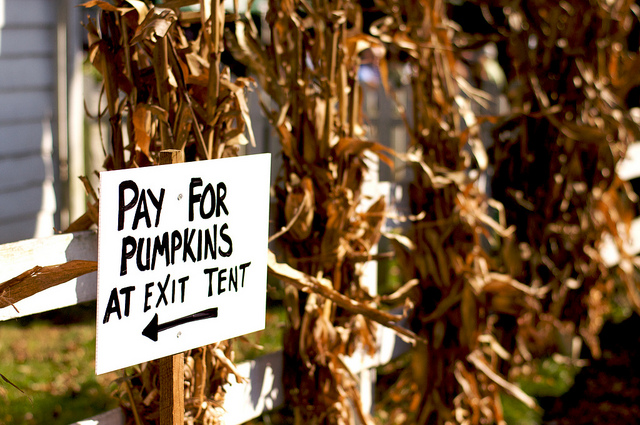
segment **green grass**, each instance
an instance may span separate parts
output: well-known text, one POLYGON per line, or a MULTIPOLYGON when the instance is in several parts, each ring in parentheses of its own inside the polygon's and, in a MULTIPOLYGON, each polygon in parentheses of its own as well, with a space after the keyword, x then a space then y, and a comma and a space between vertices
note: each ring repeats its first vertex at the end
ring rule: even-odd
MULTIPOLYGON (((546 358, 534 362, 534 368, 527 374, 522 374, 517 378, 517 382, 524 392, 533 397, 559 397, 569 390, 573 384, 574 378, 579 370, 575 367, 557 362, 551 358, 546 358)), ((503 405, 505 420, 508 424, 537 425, 542 424, 542 414, 531 409, 515 398, 504 393, 501 398, 503 405)))
POLYGON ((286 319, 286 310, 280 305, 272 306, 267 309, 265 330, 252 333, 236 339, 233 346, 235 354, 235 358, 236 364, 245 360, 254 359, 263 355, 277 351, 282 349, 282 336, 286 319))
MULTIPOLYGON (((91 321, 83 317, 79 322, 66 325, 59 323, 52 312, 35 318, 27 318, 0 323, 0 372, 23 392, 0 380, 0 423, 20 425, 45 424, 58 425, 66 425, 105 411, 116 406, 117 402, 110 395, 110 383, 116 376, 112 374, 96 376, 94 371, 95 347, 95 320, 91 321)), ((57 312, 61 316, 78 314, 65 309, 57 312)))
POLYGON ((504 419, 507 424, 528 425, 540 425, 542 422, 542 415, 529 407, 514 397, 507 394, 502 394, 501 397, 504 415, 504 419))
POLYGON ((547 396, 558 397, 568 391, 573 383, 574 377, 578 369, 567 364, 558 363, 551 358, 547 358, 538 361, 534 373, 529 375, 520 377, 519 383, 523 391, 535 397, 547 396))
MULTIPOLYGON (((0 379, 0 424, 25 425, 45 424, 50 425, 65 425, 82 420, 116 407, 119 402, 110 395, 115 388, 113 381, 120 376, 119 372, 95 376, 95 302, 25 318, 0 323, 0 373, 17 386, 20 390, 0 379)), ((278 302, 268 308, 266 329, 237 339, 234 344, 237 362, 252 358, 281 349, 283 327, 286 313, 278 302)))

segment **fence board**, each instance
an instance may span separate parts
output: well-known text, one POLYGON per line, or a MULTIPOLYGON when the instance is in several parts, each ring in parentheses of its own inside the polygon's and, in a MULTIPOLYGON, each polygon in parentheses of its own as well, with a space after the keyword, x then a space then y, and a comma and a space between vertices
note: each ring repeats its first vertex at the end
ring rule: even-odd
MULTIPOLYGON (((607 267, 612 267, 618 264, 621 259, 620 253, 611 235, 605 235, 600 250, 600 255, 602 256, 604 263, 607 267)), ((635 218, 631 224, 629 234, 629 240, 624 241, 623 248, 626 254, 632 256, 640 254, 640 218, 635 218)), ((620 228, 621 234, 625 234, 624 229, 620 228)))
POLYGON ((70 425, 126 425, 125 417, 121 409, 117 408, 103 413, 95 416, 91 418, 79 421, 70 425))
POLYGON ((625 158, 619 162, 617 167, 616 172, 622 180, 629 180, 640 177, 640 142, 637 142, 629 145, 625 158))
MULTIPOLYGON (((37 265, 42 266, 61 264, 71 260, 82 260, 97 261, 97 234, 93 231, 86 231, 70 234, 56 235, 45 238, 35 239, 0 245, 0 282, 4 282, 37 265)), ((11 307, 0 309, 0 320, 7 320, 13 318, 64 307, 86 301, 96 299, 96 273, 90 273, 68 282, 48 289, 15 304, 19 311, 19 314, 11 307)))
POLYGON ((238 364, 238 369, 242 377, 249 378, 247 383, 237 383, 234 376, 229 377, 232 383, 225 386, 225 401, 223 406, 227 413, 223 417, 226 425, 240 424, 259 416, 264 412, 275 409, 284 403, 284 391, 282 382, 283 362, 283 356, 281 351, 258 357, 258 359, 238 364))

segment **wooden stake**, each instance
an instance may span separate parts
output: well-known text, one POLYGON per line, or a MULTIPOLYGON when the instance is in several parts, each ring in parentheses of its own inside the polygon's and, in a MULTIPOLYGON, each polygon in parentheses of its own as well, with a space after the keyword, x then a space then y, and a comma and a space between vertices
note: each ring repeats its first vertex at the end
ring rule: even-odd
POLYGON ((177 354, 159 359, 159 385, 160 397, 159 401, 160 405, 159 411, 160 417, 160 425, 183 425, 184 421, 184 353, 177 354))
MULTIPOLYGON (((154 48, 154 63, 156 75, 156 82, 160 107, 167 111, 169 110, 169 94, 168 71, 169 67, 168 62, 168 45, 167 36, 160 37, 154 48)), ((168 150, 174 145, 169 134, 169 128, 167 122, 160 120, 159 124, 162 148, 168 150)))
MULTIPOLYGON (((160 425, 184 425, 184 353, 177 354, 159 359, 159 385, 160 397, 159 401, 160 405, 159 411, 160 419, 160 425)), ((159 165, 180 163, 184 162, 183 151, 174 149, 168 149, 160 152, 159 161, 159 165)))
POLYGON ((184 155, 182 151, 177 149, 167 149, 160 151, 159 156, 159 165, 173 164, 180 163, 184 162, 184 155))

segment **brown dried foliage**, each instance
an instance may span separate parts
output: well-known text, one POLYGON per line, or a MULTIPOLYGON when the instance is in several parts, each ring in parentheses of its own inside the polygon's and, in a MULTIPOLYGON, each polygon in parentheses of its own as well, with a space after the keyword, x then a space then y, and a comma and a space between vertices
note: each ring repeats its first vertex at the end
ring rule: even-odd
POLYGON ((637 288, 631 279, 632 263, 623 253, 622 267, 607 268, 598 251, 605 234, 612 234, 620 246, 631 217, 627 187, 615 176, 615 166, 639 131, 623 102, 631 88, 638 84, 637 76, 625 74, 637 63, 638 54, 627 49, 630 30, 639 24, 631 2, 491 2, 505 17, 501 23, 485 2, 479 2, 485 18, 498 30, 486 38, 460 32, 449 21, 442 1, 401 2, 396 14, 397 3, 379 2, 379 6, 395 19, 384 18, 377 23, 380 36, 408 52, 413 66, 413 113, 411 131, 412 145, 407 158, 415 164, 415 178, 410 188, 411 213, 417 217, 405 238, 393 238, 407 278, 417 277, 420 281, 412 329, 430 341, 413 351, 410 375, 403 375, 391 396, 393 420, 409 423, 489 423, 503 420, 498 391, 506 391, 534 409, 536 402, 507 380, 514 366, 557 352, 574 362, 579 354, 571 346, 577 334, 598 355, 597 333, 609 313, 615 287, 622 281, 637 309, 637 288), (511 112, 505 117, 475 117, 466 100, 481 102, 467 80, 462 80, 459 51, 496 40, 506 43, 513 72, 509 74, 511 112), (497 203, 478 193, 472 177, 491 163, 495 170, 492 186, 497 203), (493 152, 488 157, 478 140, 478 124, 484 121, 496 123, 493 152), (495 208, 499 221, 486 214, 488 204, 495 208), (482 250, 481 237, 486 238, 493 253, 482 250))
POLYGON ((511 9, 500 29, 506 39, 513 66, 511 101, 514 113, 505 119, 496 130, 497 142, 494 153, 494 196, 505 205, 507 222, 516 226, 513 244, 503 247, 503 264, 514 278, 548 290, 547 296, 533 309, 521 316, 517 336, 523 349, 537 355, 556 350, 568 354, 566 344, 573 334, 579 334, 595 356, 599 355, 597 335, 608 314, 616 279, 628 284, 628 296, 638 308, 635 284, 631 280, 631 262, 625 257, 618 268, 607 269, 598 251, 605 234, 613 235, 620 247, 633 215, 629 200, 630 188, 615 173, 617 162, 623 157, 629 143, 637 140, 639 131, 624 102, 632 88, 640 83, 637 75, 630 72, 639 62, 638 52, 629 51, 630 33, 638 24, 637 7, 629 2, 590 2, 568 1, 558 5, 546 1, 511 9), (526 39, 522 29, 525 24, 529 28, 526 39), (559 337, 546 329, 558 329, 559 337))
MULTIPOLYGON (((227 383, 230 374, 234 374, 237 382, 243 382, 245 378, 237 374, 233 360, 233 353, 230 341, 225 341, 184 352, 184 379, 185 387, 184 396, 185 424, 217 424, 224 411, 223 407, 224 397, 223 385, 227 383)), ((123 377, 118 379, 119 385, 116 395, 119 399, 122 407, 127 411, 127 422, 134 425, 160 423, 159 414, 159 373, 158 361, 150 361, 126 370, 123 377)))
MULTIPOLYGON (((495 31, 487 37, 464 33, 449 20, 444 1, 375 2, 384 17, 371 26, 371 36, 363 33, 361 5, 350 1, 270 0, 267 18, 270 43, 263 42, 249 16, 227 15, 218 1, 170 0, 154 10, 137 0, 107 2, 94 0, 84 6, 101 8, 99 22, 88 22, 91 61, 102 74, 111 130, 106 169, 154 165, 162 148, 184 149, 188 161, 236 155, 238 145, 253 139, 245 94, 252 81, 243 77, 233 81, 219 60, 225 46, 252 70, 269 99, 262 106, 281 142, 283 164, 276 189, 281 228, 277 235, 286 265, 270 257, 270 273, 286 282, 285 299, 290 324, 284 341, 287 399, 298 423, 349 423, 357 417, 366 424, 372 421, 360 406, 356 381, 341 359, 359 347, 374 350, 373 320, 396 329, 417 343, 410 366, 389 393, 386 406, 394 423, 486 423, 503 421, 499 393, 507 392, 535 409, 535 401, 510 382, 516 366, 556 352, 575 362, 573 343, 577 335, 598 355, 597 335, 610 310, 613 293, 622 284, 634 308, 640 309, 632 259, 623 252, 619 267, 607 268, 598 250, 606 233, 612 235, 620 249, 632 216, 629 210, 630 189, 615 176, 615 166, 639 131, 623 101, 640 82, 638 51, 630 51, 630 35, 638 26, 638 8, 629 1, 476 2, 495 31), (411 140, 409 151, 401 155, 414 169, 410 189, 411 225, 405 235, 390 235, 407 284, 384 300, 414 303, 409 332, 397 329, 400 317, 383 312, 361 282, 362 263, 378 240, 385 206, 381 198, 364 212, 362 186, 367 170, 365 151, 388 163, 390 150, 366 138, 360 109, 361 93, 357 78, 360 51, 373 46, 386 46, 406 53, 412 69, 412 109, 405 119, 411 140), (507 116, 477 116, 471 106, 483 97, 464 77, 459 54, 491 40, 505 45, 511 62, 508 74, 510 111, 507 116), (491 165, 496 170, 492 183, 494 201, 478 189, 477 176, 491 165), (481 123, 496 123, 492 152, 485 152, 479 132, 481 123), (179 7, 198 3, 205 13, 181 12, 179 7), (202 30, 188 38, 185 27, 200 22, 202 30), (235 22, 223 36, 225 20, 235 22)), ((216 423, 222 411, 222 385, 235 370, 229 341, 193 350, 185 355, 186 421, 216 423)), ((120 398, 132 414, 131 423, 152 423, 157 420, 157 364, 149 361, 122 379, 120 398)), ((97 220, 97 199, 96 203, 73 229, 82 229, 97 220)), ((386 87, 386 62, 379 68, 386 87)))
POLYGON ((232 54, 253 69, 271 102, 263 107, 277 133, 282 147, 283 164, 276 189, 282 229, 280 239, 284 260, 295 269, 273 262, 270 272, 295 286, 286 286, 285 304, 289 314, 289 324, 284 343, 287 404, 293 409, 296 423, 313 424, 349 423, 356 417, 368 424, 370 419, 360 406, 356 381, 341 360, 341 356, 350 354, 359 346, 374 350, 374 326, 365 318, 372 318, 395 327, 398 318, 380 318, 366 289, 360 282, 362 264, 378 241, 385 207, 383 199, 378 199, 366 212, 360 209, 363 197, 362 186, 367 168, 364 152, 371 152, 384 162, 389 162, 388 149, 366 138, 361 122, 360 89, 357 77, 360 50, 382 43, 362 33, 362 12, 357 2, 301 1, 271 0, 266 17, 271 43, 265 45, 249 22, 238 29, 230 41, 232 54), (319 285, 326 285, 328 290, 319 290, 319 285))
MULTIPOLYGON (((100 11, 97 23, 91 20, 86 24, 89 40, 89 59, 102 76, 110 129, 105 166, 107 170, 155 165, 160 162, 160 151, 166 149, 182 150, 186 161, 203 160, 238 155, 239 146, 254 141, 245 92, 254 84, 250 78, 232 78, 229 68, 220 64, 223 47, 223 31, 226 18, 223 3, 198 1, 165 1, 161 7, 150 7, 145 2, 133 0, 112 2, 90 1, 84 7, 98 7, 100 11), (197 4, 201 6, 202 13, 184 12, 179 8, 197 4)), ((185 423, 215 424, 223 413, 221 406, 225 395, 222 389, 230 373, 235 373, 230 341, 217 343, 185 353, 185 423)), ((129 413, 129 422, 137 423, 158 423, 158 361, 152 361, 133 368, 131 375, 124 377, 118 395, 122 405, 129 413)), ((96 220, 97 201, 82 222, 88 224, 96 220)))
POLYGON ((411 145, 405 159, 413 165, 414 179, 409 188, 411 213, 414 219, 405 236, 392 238, 405 280, 417 278, 419 282, 410 299, 416 304, 410 322, 412 329, 426 340, 413 350, 410 368, 401 377, 390 397, 390 413, 393 421, 419 424, 470 421, 477 424, 481 417, 496 421, 502 420, 498 392, 500 387, 506 388, 531 405, 533 401, 495 372, 495 357, 487 359, 484 354, 488 347, 480 342, 480 336, 491 335, 491 326, 487 319, 493 292, 518 299, 520 292, 517 285, 512 285, 508 276, 490 271, 491 256, 481 249, 481 240, 492 229, 500 236, 510 235, 505 226, 487 215, 488 200, 478 190, 475 176, 487 167, 486 154, 479 139, 477 122, 468 102, 464 102, 464 83, 453 41, 455 30, 447 16, 444 3, 436 1, 415 1, 400 3, 377 3, 388 16, 373 24, 373 31, 383 39, 407 53, 413 70, 411 83, 413 108, 409 126, 411 145))
MULTIPOLYGON (((362 35, 356 27, 348 33, 347 24, 361 22, 359 7, 355 4, 334 5, 327 3, 272 3, 267 17, 273 43, 264 46, 250 17, 231 16, 233 23, 224 39, 238 60, 246 60, 274 105, 264 109, 281 139, 284 163, 278 194, 284 227, 279 236, 286 241, 285 254, 289 262, 310 276, 317 276, 322 285, 329 283, 329 292, 312 288, 310 295, 300 294, 294 285, 286 288, 292 327, 285 342, 285 364, 293 369, 285 372, 289 397, 299 423, 341 423, 357 417, 369 421, 359 405, 356 382, 340 358, 363 344, 372 351, 374 342, 373 326, 363 316, 369 316, 412 336, 397 326, 398 317, 377 312, 359 279, 361 264, 378 240, 385 205, 380 199, 366 212, 355 211, 361 200, 360 189, 366 169, 363 155, 370 150, 389 163, 384 146, 364 139, 361 125, 359 91, 356 79, 358 49, 378 41, 362 35)), ((212 2, 211 19, 199 13, 182 13, 176 8, 199 2, 170 1, 142 16, 140 8, 127 8, 140 2, 128 1, 110 5, 97 1, 86 5, 101 7, 100 30, 94 22, 87 25, 91 42, 91 60, 103 75, 112 131, 111 140, 112 152, 106 164, 109 169, 156 163, 158 149, 179 148, 203 160, 233 153, 250 121, 243 92, 251 80, 239 78, 232 83, 227 72, 219 72, 225 17, 220 3, 212 2), (199 21, 205 28, 194 41, 187 41, 181 25, 199 21), (126 111, 130 145, 122 146, 121 119, 126 111)), ((126 385, 129 409, 143 421, 155 420, 156 381, 152 363, 140 367, 126 385)), ((200 406, 220 406, 220 387, 197 385, 196 411, 187 406, 187 419, 210 424, 220 411, 200 406)), ((207 377, 197 378, 223 383, 227 368, 216 362, 209 364, 207 377)), ((280 277, 296 284, 299 271, 289 268, 280 277)), ((284 270, 273 260, 271 274, 284 270)), ((209 5, 200 2, 201 11, 209 5)))
POLYGON ((111 130, 106 165, 107 170, 143 166, 157 163, 157 153, 163 149, 177 149, 185 151, 186 161, 237 155, 238 146, 253 139, 245 93, 252 83, 251 79, 237 78, 232 83, 229 68, 221 66, 220 60, 224 47, 222 41, 225 16, 223 6, 215 1, 210 16, 181 12, 179 7, 205 2, 193 1, 166 1, 162 7, 147 8, 143 1, 87 2, 86 7, 101 7, 98 22, 90 21, 86 24, 89 40, 89 60, 102 75, 111 130), (129 142, 125 147, 122 123, 126 115, 126 134, 129 142), (200 30, 195 35, 192 25, 201 24, 200 30))

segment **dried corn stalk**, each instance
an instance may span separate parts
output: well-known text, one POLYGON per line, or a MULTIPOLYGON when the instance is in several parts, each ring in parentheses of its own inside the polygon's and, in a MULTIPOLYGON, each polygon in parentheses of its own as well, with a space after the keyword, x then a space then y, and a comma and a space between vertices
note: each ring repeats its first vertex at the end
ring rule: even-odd
MULTIPOLYGON (((413 323, 414 330, 429 339, 429 344, 419 346, 412 358, 412 377, 403 376, 391 400, 404 405, 391 418, 409 423, 481 423, 503 419, 497 390, 506 391, 535 409, 535 402, 506 379, 512 365, 557 352, 575 356, 574 335, 580 335, 597 356, 597 334, 608 311, 618 278, 629 287, 629 297, 635 302, 637 289, 629 277, 630 261, 626 259, 626 270, 606 268, 597 250, 605 233, 613 234, 619 243, 631 218, 627 196, 628 191, 615 175, 615 165, 639 131, 622 102, 638 83, 638 76, 628 73, 638 63, 638 54, 628 49, 630 31, 638 25, 635 7, 628 2, 541 1, 522 3, 505 2, 479 3, 478 19, 486 19, 497 31, 484 39, 452 30, 441 2, 403 2, 393 19, 385 18, 373 26, 380 38, 409 52, 413 66, 413 146, 407 158, 415 163, 415 180, 411 188, 412 215, 419 217, 405 239, 395 238, 403 269, 420 280, 420 296, 413 323), (459 73, 462 69, 453 51, 497 40, 505 42, 513 72, 509 76, 512 114, 503 118, 495 134, 493 155, 487 157, 477 139, 478 124, 483 121, 497 122, 500 117, 476 117, 468 108, 468 100, 480 94, 459 73), (494 195, 503 205, 487 200, 501 218, 500 225, 486 214, 486 204, 470 183, 474 168, 482 169, 490 162, 495 169, 492 187, 494 195), (498 256, 483 253, 479 236, 483 233, 498 256)), ((379 7, 391 16, 397 4, 379 2, 379 7)))
MULTIPOLYGON (((242 382, 245 378, 238 375, 233 362, 233 353, 230 341, 224 341, 219 343, 202 347, 185 352, 184 375, 185 388, 184 392, 185 424, 215 424, 220 423, 219 419, 224 413, 223 405, 225 393, 221 387, 227 383, 229 374, 235 374, 237 382, 242 382)), ((159 398, 160 394, 158 361, 151 361, 128 369, 123 378, 118 379, 120 384, 116 393, 121 405, 128 414, 127 423, 138 424, 148 424, 159 423, 159 398)))
POLYGON ((83 5, 102 9, 97 22, 91 21, 86 25, 89 39, 89 59, 102 75, 111 130, 106 167, 112 169, 150 165, 157 162, 157 153, 163 149, 180 149, 186 152, 186 161, 197 159, 209 159, 237 155, 238 146, 253 140, 245 93, 252 83, 251 79, 239 78, 232 81, 229 68, 221 65, 220 59, 223 49, 223 28, 225 20, 223 5, 217 1, 206 5, 205 12, 184 12, 179 8, 208 2, 194 0, 164 2, 162 7, 148 7, 145 2, 134 0, 109 2, 93 0, 83 5), (126 134, 121 126, 126 120, 126 134))
POLYGON ((502 248, 503 265, 513 278, 535 288, 545 287, 548 291, 534 310, 530 309, 518 319, 516 340, 521 357, 528 358, 557 352, 571 356, 572 339, 578 334, 595 356, 599 355, 597 335, 609 314, 614 292, 621 285, 637 310, 637 286, 632 280, 632 263, 625 257, 619 267, 608 269, 598 251, 605 234, 613 235, 620 248, 633 215, 629 200, 629 187, 618 178, 615 171, 629 144, 639 138, 638 124, 632 120, 625 102, 631 89, 640 83, 638 73, 633 71, 639 63, 637 35, 633 38, 632 31, 639 26, 637 6, 630 2, 590 1, 566 1, 560 2, 537 1, 519 5, 498 1, 505 13, 502 20, 496 19, 496 29, 505 39, 512 61, 510 100, 513 112, 496 130, 496 142, 493 160, 496 170, 492 185, 495 197, 505 205, 507 223, 516 226, 514 242, 502 248))
POLYGON ((405 236, 392 238, 405 279, 417 278, 419 282, 412 297, 416 307, 410 323, 413 330, 428 341, 413 350, 410 368, 400 378, 389 398, 394 403, 389 406, 392 421, 400 423, 477 423, 499 422, 503 420, 499 394, 503 389, 535 408, 535 402, 501 376, 498 368, 506 351, 498 344, 495 334, 501 331, 491 318, 499 303, 509 309, 519 309, 535 295, 529 293, 529 288, 494 269, 494 260, 482 247, 483 239, 498 240, 511 237, 512 229, 507 229, 504 222, 487 215, 489 205, 500 206, 484 196, 476 179, 488 166, 487 156, 480 138, 480 120, 471 108, 472 102, 482 102, 481 94, 462 78, 464 69, 453 42, 457 27, 447 18, 445 2, 420 0, 397 3, 380 1, 376 4, 387 16, 372 24, 372 33, 406 53, 411 66, 412 116, 408 117, 411 145, 405 158, 413 166, 414 178, 409 189, 412 224, 405 236))
MULTIPOLYGON (((366 139, 360 114, 360 89, 357 77, 360 50, 382 43, 362 33, 362 12, 357 2, 299 1, 271 0, 266 17, 271 43, 264 45, 248 19, 242 27, 237 25, 231 52, 257 73, 258 82, 272 101, 263 108, 277 132, 282 148, 283 165, 277 187, 278 208, 285 231, 280 238, 286 262, 305 275, 314 277, 321 283, 359 303, 367 304, 372 300, 360 280, 362 262, 377 242, 385 206, 382 199, 376 200, 366 213, 356 210, 363 200, 362 183, 366 172, 365 151, 374 152, 382 161, 389 162, 384 147, 366 139)), ((287 285, 285 301, 289 314, 289 326, 284 343, 286 370, 284 374, 288 406, 293 408, 296 424, 317 424, 350 423, 358 416, 363 423, 371 421, 360 405, 356 381, 341 360, 341 355, 349 355, 360 345, 374 349, 373 325, 363 315, 350 313, 312 289, 309 294, 287 285)))
MULTIPOLYGON (((158 162, 158 153, 164 149, 178 149, 184 151, 186 161, 210 159, 237 155, 239 147, 254 139, 245 96, 253 81, 244 77, 232 80, 229 68, 221 65, 221 56, 224 49, 223 36, 226 16, 223 3, 218 1, 172 0, 163 2, 162 7, 153 7, 147 2, 136 0, 115 0, 111 2, 91 0, 84 7, 98 7, 100 11, 97 22, 91 20, 86 24, 89 40, 89 60, 102 75, 110 130, 105 166, 106 170, 152 165, 158 162), (182 7, 200 5, 199 11, 184 11, 182 7)), ((185 423, 215 424, 223 412, 221 405, 224 398, 222 387, 227 381, 228 374, 235 371, 230 342, 223 342, 194 350, 185 354, 185 423)), ((133 375, 124 377, 120 395, 121 404, 129 411, 131 423, 158 423, 158 367, 155 361, 133 368, 133 375)))

